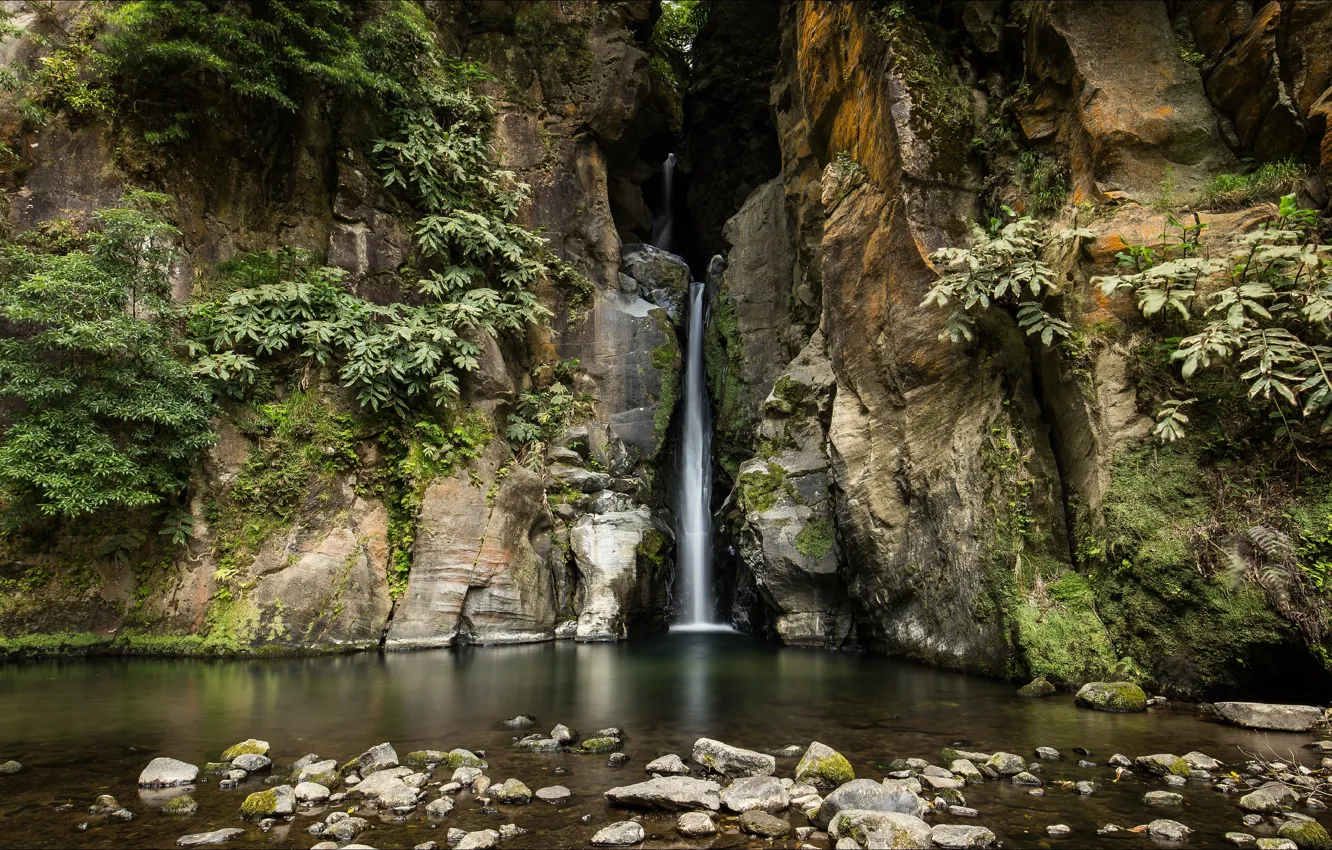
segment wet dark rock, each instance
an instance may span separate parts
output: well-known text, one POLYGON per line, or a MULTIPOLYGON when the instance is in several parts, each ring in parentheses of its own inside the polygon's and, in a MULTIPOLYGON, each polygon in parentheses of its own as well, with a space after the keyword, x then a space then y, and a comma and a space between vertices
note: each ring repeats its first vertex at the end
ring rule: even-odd
POLYGON ((89 807, 88 812, 95 815, 105 815, 120 808, 118 801, 112 795, 99 795, 95 800, 93 805, 89 807))
POLYGON ((759 775, 770 775, 776 770, 775 757, 766 754, 731 746, 722 742, 707 738, 698 738, 694 745, 691 759, 711 772, 721 774, 730 778, 759 775))
POLYGON ((792 828, 788 822, 760 809, 743 812, 739 820, 740 827, 743 832, 761 837, 773 839, 782 837, 790 833, 792 828))
POLYGON ((537 719, 533 716, 529 714, 521 714, 501 722, 505 727, 517 729, 528 728, 537 725, 537 719))
POLYGON ((355 761, 355 767, 362 776, 378 771, 396 767, 400 764, 396 751, 390 743, 385 742, 375 746, 361 754, 355 761))
POLYGON ((1077 762, 1077 766, 1080 768, 1094 768, 1098 766, 1097 763, 1083 759, 1082 759, 1077 762))
POLYGON ((195 765, 171 758, 160 757, 152 760, 139 776, 138 783, 140 787, 152 788, 171 787, 193 783, 199 775, 199 768, 195 765))
POLYGON ((1176 821, 1167 819, 1158 819, 1149 823, 1147 831, 1149 835, 1155 838, 1167 841, 1185 841, 1193 831, 1190 827, 1176 821))
POLYGON ((1025 786, 1029 786, 1033 787, 1042 785, 1042 781, 1030 772, 1024 771, 1013 776, 1012 781, 1014 785, 1025 786))
POLYGON ((616 753, 612 753, 608 758, 607 765, 611 767, 620 767, 629 761, 629 757, 626 753, 618 752, 616 753))
POLYGON ((176 842, 177 846, 188 847, 221 844, 245 835, 245 830, 238 828, 225 828, 208 832, 192 834, 180 837, 176 842))
MULTIPOLYGON (((806 747, 796 744, 791 744, 781 747, 765 749, 764 752, 777 758, 798 758, 802 756, 806 750, 806 747)), ((1332 752, 1332 742, 1328 742, 1330 746, 1328 752, 1332 752)))
POLYGON ((514 838, 527 833, 527 829, 520 827, 513 823, 501 825, 499 831, 500 839, 502 840, 514 838))
POLYGON ((1050 696, 1056 693, 1056 688, 1044 676, 1040 676, 1018 690, 1018 695, 1024 697, 1038 698, 1050 696))
POLYGON ((591 843, 596 846, 627 846, 641 843, 645 837, 645 833, 641 824, 633 821, 625 821, 611 824, 597 831, 591 839, 591 843))

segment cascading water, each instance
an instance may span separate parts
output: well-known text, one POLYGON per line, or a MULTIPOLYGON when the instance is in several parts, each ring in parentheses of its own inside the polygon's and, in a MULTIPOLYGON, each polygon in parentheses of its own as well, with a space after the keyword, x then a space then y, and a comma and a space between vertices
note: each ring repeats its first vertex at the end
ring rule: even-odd
MULTIPOLYGON (((685 596, 681 620, 677 627, 715 628, 712 573, 711 475, 711 420, 703 350, 706 315, 705 283, 694 282, 690 285, 687 320, 681 463, 677 504, 677 550, 679 573, 685 596)), ((674 190, 676 157, 672 152, 663 163, 662 176, 661 212, 654 222, 652 245, 673 253, 678 251, 674 234, 674 190)))
POLYGON ((684 420, 679 500, 678 557, 681 573, 689 591, 682 619, 683 624, 701 626, 711 624, 713 620, 712 579, 711 472, 711 423, 706 381, 703 342, 706 303, 704 282, 691 283, 685 358, 684 420))

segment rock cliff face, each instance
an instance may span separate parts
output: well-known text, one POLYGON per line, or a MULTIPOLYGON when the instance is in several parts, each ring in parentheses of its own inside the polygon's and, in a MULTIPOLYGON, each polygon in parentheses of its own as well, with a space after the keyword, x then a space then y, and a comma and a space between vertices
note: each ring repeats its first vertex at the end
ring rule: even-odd
MULTIPOLYGON (((217 445, 195 472, 189 500, 195 536, 180 552, 149 542, 128 562, 90 554, 125 530, 110 523, 89 538, 52 524, 0 550, 0 634, 54 634, 122 650, 227 652, 431 647, 554 639, 615 640, 663 630, 672 615, 675 406, 680 388, 683 304, 694 273, 707 269, 709 316, 705 346, 715 429, 718 564, 739 626, 794 646, 869 649, 998 677, 1046 676, 1063 687, 1118 675, 1185 697, 1240 690, 1292 674, 1326 682, 1329 618, 1319 593, 1264 585, 1251 530, 1272 520, 1317 573, 1332 512, 1321 476, 1260 464, 1273 438, 1251 430, 1167 446, 1152 438, 1155 409, 1179 375, 1160 355, 1162 334, 1184 331, 1142 318, 1131 294, 1104 295, 1094 283, 1133 244, 1165 249, 1170 216, 1207 223, 1207 249, 1224 257, 1269 216, 1276 195, 1294 190, 1306 206, 1326 208, 1332 167, 1332 4, 1308 1, 974 2, 717 2, 687 61, 665 60, 650 38, 660 5, 647 1, 547 3, 507 1, 422 6, 456 53, 489 69, 494 158, 533 190, 519 214, 588 285, 543 284, 537 294, 553 316, 516 336, 475 335, 479 366, 463 378, 467 456, 404 487, 386 484, 402 462, 326 369, 286 377, 269 410, 224 404, 217 445), (1055 350, 1026 335, 1008 312, 989 312, 966 345, 947 339, 947 312, 922 303, 943 270, 930 257, 939 248, 965 246, 1005 205, 1081 235, 1046 255, 1072 342, 1055 350), (526 454, 505 436, 525 392, 566 388, 579 421, 526 454), (687 184, 687 259, 650 247, 662 160, 675 149, 687 184), (321 447, 285 503, 267 512, 239 498, 250 481, 290 480, 282 458, 298 446, 321 447), (1216 177, 1280 159, 1295 176, 1280 189, 1218 199, 1216 177), (1226 581, 1227 562, 1250 579, 1226 581), (305 431, 281 430, 296 412, 305 431)), ((397 298, 411 265, 414 222, 379 177, 360 118, 311 107, 291 122, 291 148, 264 157, 239 140, 200 142, 156 175, 173 198, 186 260, 175 273, 175 298, 184 303, 218 263, 280 247, 305 248, 343 271, 356 294, 381 303, 397 298)), ((115 147, 111 122, 56 120, 28 129, 10 99, 0 128, 23 140, 4 176, 7 236, 108 205, 139 179, 115 147)), ((45 16, 22 10, 12 21, 33 35, 68 31, 85 11, 76 3, 45 16)), ((3 61, 27 68, 45 48, 31 36, 5 43, 3 61)), ((1215 404, 1225 418, 1246 402, 1228 395, 1215 404)))

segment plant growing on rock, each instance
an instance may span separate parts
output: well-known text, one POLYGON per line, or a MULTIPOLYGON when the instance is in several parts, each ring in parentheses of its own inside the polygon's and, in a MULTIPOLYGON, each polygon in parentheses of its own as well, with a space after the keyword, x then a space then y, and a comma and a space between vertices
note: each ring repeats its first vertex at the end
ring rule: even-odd
POLYGON ((940 336, 955 342, 974 341, 977 318, 984 310, 999 309, 1015 314, 1019 326, 1029 336, 1038 335, 1046 347, 1069 337, 1072 329, 1069 323, 1055 315, 1047 306, 1049 299, 1060 294, 1053 270, 1042 260, 1046 247, 1056 238, 1063 239, 1090 235, 1089 231, 1074 228, 1051 234, 1043 225, 1029 217, 1019 217, 1005 207, 1008 223, 992 218, 989 233, 976 227, 973 246, 969 248, 946 247, 933 252, 931 260, 943 266, 946 272, 932 287, 921 306, 954 307, 940 336))
POLYGON ((0 268, 0 394, 13 411, 0 442, 0 488, 10 521, 21 521, 34 513, 73 518, 111 507, 128 508, 155 504, 185 488, 189 462, 215 439, 209 422, 214 410, 209 391, 177 353, 182 344, 178 312, 171 303, 168 268, 175 255, 173 241, 177 231, 157 212, 165 197, 132 191, 119 207, 97 211, 87 233, 51 241, 38 234, 4 246, 0 268))
MULTIPOLYGON (((1332 246, 1320 244, 1314 232, 1316 212, 1299 209, 1294 194, 1282 197, 1277 215, 1242 237, 1228 263, 1200 255, 1200 235, 1206 224, 1181 225, 1172 215, 1168 220, 1181 234, 1158 251, 1139 247, 1117 255, 1128 272, 1097 279, 1104 295, 1125 289, 1135 292, 1140 312, 1148 319, 1163 311, 1174 311, 1194 332, 1177 340, 1171 355, 1186 382, 1201 370, 1243 368, 1237 379, 1246 382, 1248 398, 1260 400, 1280 422, 1275 436, 1295 445, 1294 422, 1320 416, 1324 430, 1332 423, 1332 341, 1327 320, 1332 316, 1332 246), (1228 272, 1223 285, 1200 296, 1200 292, 1223 272, 1228 272)), ((1169 442, 1183 436, 1187 417, 1180 411, 1186 401, 1168 400, 1157 417, 1156 436, 1169 442)))

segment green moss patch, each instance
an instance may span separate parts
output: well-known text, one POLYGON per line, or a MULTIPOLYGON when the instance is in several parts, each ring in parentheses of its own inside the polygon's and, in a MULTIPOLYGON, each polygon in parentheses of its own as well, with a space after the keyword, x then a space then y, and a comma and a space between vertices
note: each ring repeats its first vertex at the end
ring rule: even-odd
POLYGON ((824 557, 832 548, 835 542, 833 522, 825 518, 816 518, 811 520, 800 530, 795 539, 795 548, 803 555, 816 560, 824 557))

